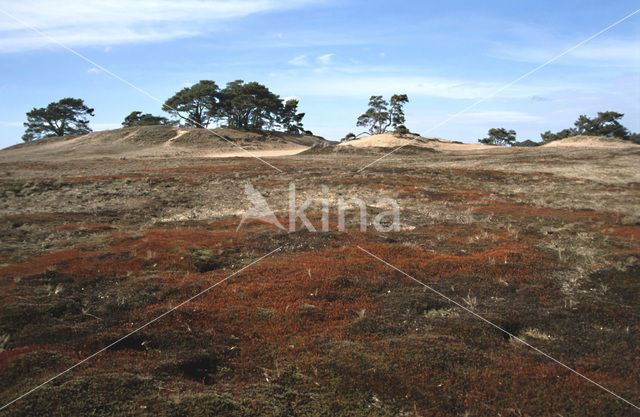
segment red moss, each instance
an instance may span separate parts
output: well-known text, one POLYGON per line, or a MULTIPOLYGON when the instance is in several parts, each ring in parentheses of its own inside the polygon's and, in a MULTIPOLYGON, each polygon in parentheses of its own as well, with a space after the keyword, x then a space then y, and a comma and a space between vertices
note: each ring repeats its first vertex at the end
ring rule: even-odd
POLYGON ((6 350, 0 352, 0 370, 4 370, 10 362, 17 358, 34 351, 42 350, 46 348, 45 346, 37 346, 29 345, 6 350))
POLYGON ((636 225, 628 225, 626 226, 612 226, 608 227, 603 231, 606 235, 619 237, 628 239, 633 240, 640 240, 640 226, 636 225))
POLYGON ((0 277, 22 277, 44 273, 51 268, 57 269, 66 267, 83 258, 83 253, 74 249, 70 249, 31 258, 28 262, 22 263, 14 263, 0 268, 0 277))
POLYGON ((151 229, 139 237, 116 233, 112 239, 111 244, 108 248, 96 251, 65 250, 34 257, 23 263, 14 263, 0 268, 0 277, 24 277, 44 273, 48 270, 57 270, 70 274, 79 279, 96 275, 107 276, 119 276, 139 272, 145 268, 152 268, 156 270, 173 269, 187 271, 193 268, 192 261, 189 256, 191 250, 201 248, 216 250, 237 246, 238 235, 234 231, 214 232, 201 229, 151 229))
POLYGON ((403 192, 411 194, 419 193, 424 191, 416 187, 410 186, 404 186, 402 187, 397 187, 395 190, 399 192, 403 192))

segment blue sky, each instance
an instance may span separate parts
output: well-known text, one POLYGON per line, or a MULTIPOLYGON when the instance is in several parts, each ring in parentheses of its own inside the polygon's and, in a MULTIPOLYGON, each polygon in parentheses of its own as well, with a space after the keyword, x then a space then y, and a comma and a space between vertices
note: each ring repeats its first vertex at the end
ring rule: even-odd
MULTIPOLYGON (((307 129, 334 141, 348 133, 362 131, 354 125, 372 94, 408 93, 407 127, 421 134, 471 142, 486 135, 488 128, 503 127, 517 130, 519 140, 539 140, 540 132, 570 127, 579 114, 595 115, 596 111, 613 110, 624 113, 623 125, 640 132, 640 12, 632 17, 467 112, 434 129, 443 120, 639 8, 638 1, 471 1, 285 0, 84 1, 0 0, 0 9, 15 16, 164 101, 184 86, 209 78, 222 86, 235 79, 261 82, 283 97, 299 97, 307 129)), ((21 142, 26 111, 66 97, 81 97, 96 113, 90 125, 96 130, 115 128, 133 110, 162 114, 160 104, 0 13, 0 148, 21 142)))

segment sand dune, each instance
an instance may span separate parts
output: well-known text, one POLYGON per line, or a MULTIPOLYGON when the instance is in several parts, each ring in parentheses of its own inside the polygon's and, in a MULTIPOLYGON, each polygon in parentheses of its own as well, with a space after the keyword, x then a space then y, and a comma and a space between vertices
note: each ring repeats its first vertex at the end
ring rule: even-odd
POLYGON ((467 150, 490 149, 495 149, 500 147, 495 147, 478 144, 473 144, 455 143, 449 140, 438 138, 427 138, 415 135, 398 136, 392 133, 383 133, 385 134, 373 135, 340 143, 338 146, 349 146, 359 148, 368 148, 372 147, 387 148, 396 148, 400 146, 411 146, 432 148, 436 150, 467 150))
POLYGON ((322 138, 310 135, 295 135, 278 132, 255 132, 224 128, 209 130, 196 128, 190 129, 165 126, 143 126, 96 132, 80 136, 48 138, 13 146, 0 151, 0 160, 7 162, 13 160, 51 160, 107 158, 111 159, 134 158, 199 157, 223 157, 250 156, 247 152, 254 156, 279 156, 296 154, 318 144, 329 143, 322 138))
POLYGON ((591 136, 579 135, 555 141, 543 145, 543 147, 579 147, 602 148, 615 148, 636 147, 640 146, 632 142, 616 138, 612 138, 604 136, 591 136))

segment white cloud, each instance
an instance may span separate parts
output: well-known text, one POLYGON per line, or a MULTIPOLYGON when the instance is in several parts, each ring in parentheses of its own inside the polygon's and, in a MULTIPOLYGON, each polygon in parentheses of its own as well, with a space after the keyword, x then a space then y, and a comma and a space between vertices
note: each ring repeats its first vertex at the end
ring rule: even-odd
MULTIPOLYGON (((504 86, 504 83, 476 80, 439 77, 430 77, 411 75, 367 75, 360 73, 339 73, 331 72, 319 77, 315 71, 310 75, 295 72, 283 74, 278 77, 273 77, 272 84, 277 85, 279 80, 288 91, 294 91, 298 94, 302 95, 340 97, 368 97, 374 94, 389 95, 399 93, 406 93, 410 96, 424 96, 453 99, 477 100, 488 97, 504 86)), ((512 86, 496 95, 497 99, 513 98, 530 100, 531 95, 548 96, 555 92, 572 88, 570 84, 565 82, 558 84, 549 83, 541 84, 522 83, 512 86)))
POLYGON ((7 127, 23 127, 23 122, 2 121, 0 121, 0 122, 0 126, 7 127))
POLYGON ((294 58, 288 62, 290 65, 299 66, 309 66, 310 64, 306 55, 301 55, 294 58))
POLYGON ((92 67, 88 69, 87 72, 92 74, 96 74, 101 72, 101 70, 95 67, 92 67))
POLYGON ((322 65, 327 65, 331 64, 332 59, 334 55, 334 54, 329 53, 331 54, 325 54, 317 57, 318 62, 322 65))
POLYGON ((480 123, 511 123, 534 122, 542 121, 544 118, 530 114, 518 111, 484 111, 480 112, 468 112, 463 114, 456 118, 456 123, 469 123, 473 124, 480 123))
MULTIPOLYGON (((214 23, 243 17, 253 14, 301 7, 319 0, 292 0, 285 2, 274 0, 189 0, 179 1, 167 0, 145 1, 113 0, 107 2, 100 0, 67 0, 63 2, 53 2, 46 0, 33 0, 17 1, 0 0, 0 8, 10 14, 70 47, 94 45, 109 46, 122 43, 160 41, 198 35, 220 26, 214 23)), ((51 46, 51 42, 10 17, 0 14, 0 52, 12 52, 35 49, 51 46)))
MULTIPOLYGON (((622 66, 637 67, 640 63, 640 41, 636 40, 608 39, 606 40, 594 40, 577 48, 559 59, 553 64, 591 65, 622 66)), ((571 48, 572 44, 564 42, 559 42, 552 44, 545 42, 545 44, 532 46, 522 45, 513 45, 497 47, 494 51, 494 55, 501 58, 522 62, 541 63, 550 59, 571 48)))
POLYGON ((288 96, 286 97, 282 97, 281 99, 283 103, 285 103, 290 100, 296 100, 300 101, 300 98, 296 96, 288 96))

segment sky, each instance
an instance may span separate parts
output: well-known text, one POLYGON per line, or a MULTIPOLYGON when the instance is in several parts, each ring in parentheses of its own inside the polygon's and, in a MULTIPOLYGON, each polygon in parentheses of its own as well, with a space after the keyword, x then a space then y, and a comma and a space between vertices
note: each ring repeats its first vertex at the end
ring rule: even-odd
POLYGON ((508 84, 639 9, 639 1, 472 1, 288 0, 189 0, 177 1, 155 0, 67 0, 55 3, 49 0, 0 0, 0 149, 21 142, 27 111, 67 97, 81 98, 96 111, 90 125, 94 130, 115 129, 134 110, 163 115, 160 104, 180 89, 208 78, 222 87, 232 80, 258 81, 282 97, 299 98, 305 128, 328 139, 338 140, 349 132, 360 133, 364 128, 356 126, 356 118, 366 110, 369 96, 407 93, 406 127, 419 134, 472 143, 487 135, 487 130, 496 126, 516 130, 518 140, 540 140, 540 133, 570 128, 579 115, 595 116, 598 111, 614 110, 626 114, 621 122, 632 131, 640 133, 640 12, 517 82, 508 84), (94 62, 97 66, 79 57, 75 52, 94 62))

